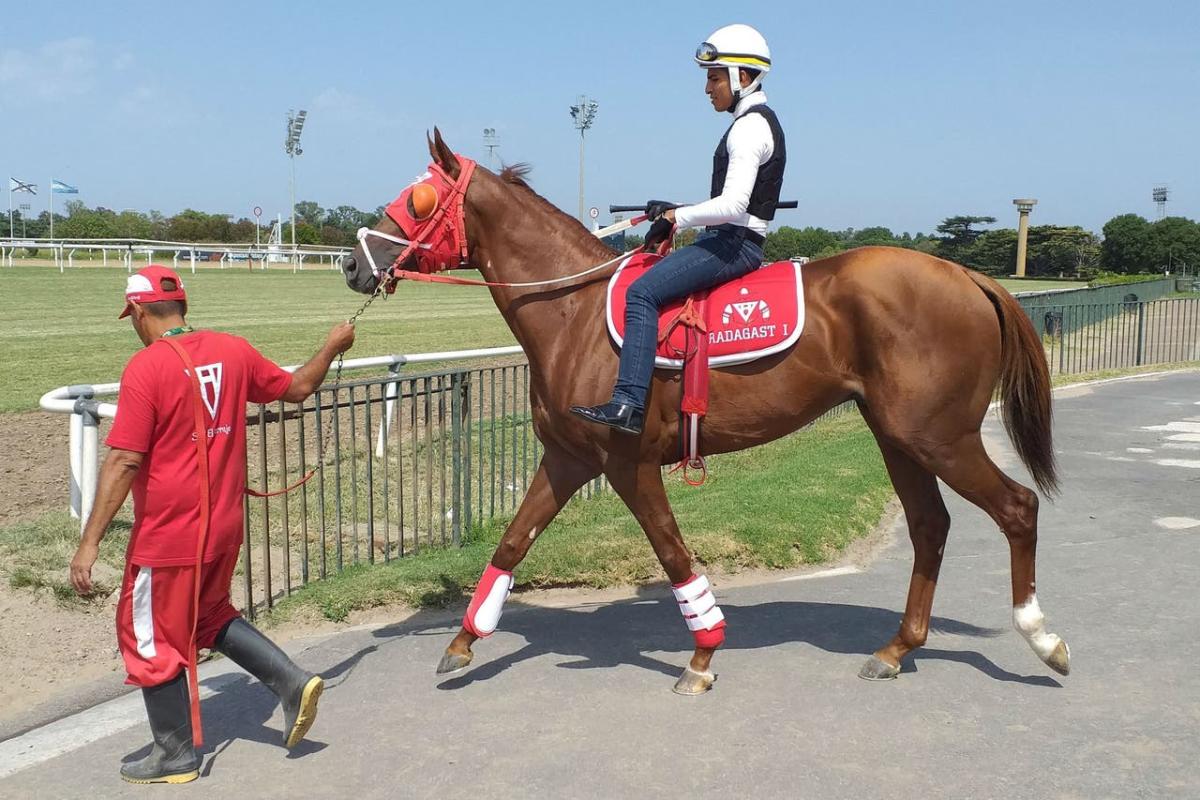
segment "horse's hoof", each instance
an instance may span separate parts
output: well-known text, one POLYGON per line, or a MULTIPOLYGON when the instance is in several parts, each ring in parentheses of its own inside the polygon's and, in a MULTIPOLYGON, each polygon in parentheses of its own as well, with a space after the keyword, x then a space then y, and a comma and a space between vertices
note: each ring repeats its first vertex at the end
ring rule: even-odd
POLYGON ((866 680, 879 681, 891 680, 896 678, 900 671, 900 667, 888 664, 873 654, 864 664, 858 673, 859 677, 866 680))
POLYGON ((454 653, 447 651, 441 659, 437 667, 436 674, 441 675, 457 672, 469 666, 473 658, 473 653, 469 651, 465 654, 454 653))
POLYGON ((700 695, 710 690, 716 679, 716 675, 710 671, 700 672, 694 671, 688 666, 674 686, 673 691, 677 694, 688 696, 700 695))
POLYGON ((1058 673, 1065 676, 1070 674, 1070 653, 1069 648, 1065 641, 1060 640, 1055 648, 1045 660, 1045 663, 1058 673))

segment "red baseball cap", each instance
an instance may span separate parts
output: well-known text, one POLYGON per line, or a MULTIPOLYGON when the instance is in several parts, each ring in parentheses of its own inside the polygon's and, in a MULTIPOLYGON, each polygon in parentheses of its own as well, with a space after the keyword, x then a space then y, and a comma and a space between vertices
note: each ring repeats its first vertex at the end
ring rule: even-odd
POLYGON ((161 265, 153 264, 139 270, 128 277, 125 293, 126 306, 118 318, 123 319, 131 313, 130 301, 142 304, 171 300, 187 301, 183 283, 175 271, 161 265))

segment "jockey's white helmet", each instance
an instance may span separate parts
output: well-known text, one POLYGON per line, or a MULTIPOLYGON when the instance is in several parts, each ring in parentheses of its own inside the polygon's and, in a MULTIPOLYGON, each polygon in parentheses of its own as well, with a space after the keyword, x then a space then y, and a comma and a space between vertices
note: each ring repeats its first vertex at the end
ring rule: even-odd
POLYGON ((743 24, 733 24, 718 29, 698 46, 694 57, 697 64, 704 68, 725 66, 729 72, 731 90, 736 100, 757 90, 765 74, 769 72, 771 67, 770 50, 764 37, 753 27, 743 24), (738 70, 742 68, 757 70, 759 74, 745 87, 741 87, 738 70))

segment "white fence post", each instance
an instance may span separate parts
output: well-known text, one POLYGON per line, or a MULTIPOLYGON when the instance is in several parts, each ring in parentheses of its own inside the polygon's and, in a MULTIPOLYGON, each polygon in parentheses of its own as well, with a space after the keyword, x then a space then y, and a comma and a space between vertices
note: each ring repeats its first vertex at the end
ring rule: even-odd
MULTIPOLYGON (((82 531, 92 511, 97 489, 99 465, 99 440, 98 431, 99 419, 94 407, 90 407, 82 416, 82 434, 80 486, 80 525, 82 531)), ((85 401, 89 406, 95 406, 91 401, 85 401)))
POLYGON ((83 416, 78 413, 72 413, 70 417, 69 434, 69 510, 72 518, 81 518, 81 491, 80 482, 83 429, 83 416))
POLYGON ((387 438, 394 414, 394 409, 398 393, 398 382, 402 362, 396 362, 388 371, 389 376, 396 379, 386 384, 385 397, 385 410, 377 439, 376 458, 384 458, 387 438))

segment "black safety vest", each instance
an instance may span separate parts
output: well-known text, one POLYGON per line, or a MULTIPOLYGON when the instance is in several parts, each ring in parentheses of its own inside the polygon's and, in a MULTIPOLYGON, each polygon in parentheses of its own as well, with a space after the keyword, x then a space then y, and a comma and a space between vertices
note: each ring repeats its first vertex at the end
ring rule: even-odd
MULTIPOLYGON (((774 111, 764 104, 753 106, 739 119, 750 114, 760 113, 769 124, 773 140, 773 152, 771 157, 759 167, 755 183, 749 199, 748 212, 759 219, 773 220, 780 195, 786 159, 784 134, 774 111)), ((710 197, 714 198, 720 195, 724 187, 729 161, 727 141, 732 125, 722 138, 714 154, 710 197)))

